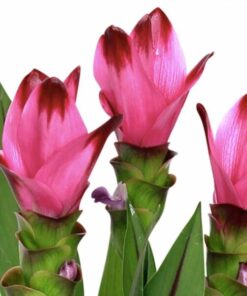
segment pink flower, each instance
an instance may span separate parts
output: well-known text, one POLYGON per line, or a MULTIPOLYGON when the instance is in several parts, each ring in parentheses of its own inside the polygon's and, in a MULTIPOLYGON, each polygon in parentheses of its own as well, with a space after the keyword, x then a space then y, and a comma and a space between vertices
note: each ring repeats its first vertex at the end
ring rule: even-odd
POLYGON ((117 132, 118 140, 126 142, 138 146, 145 147, 158 146, 166 143, 173 128, 190 89, 197 81, 203 72, 205 64, 212 54, 205 56, 190 73, 186 76, 186 67, 183 53, 175 32, 170 22, 165 14, 158 8, 157 8, 149 14, 144 16, 137 24, 129 36, 121 29, 113 26, 109 27, 101 37, 98 43, 95 56, 94 69, 94 74, 101 88, 100 99, 102 106, 109 115, 122 114, 124 115, 122 124, 117 132))
POLYGON ((3 134, 3 150, 1 156, 2 166, 13 188, 21 208, 25 210, 30 210, 48 216, 56 218, 66 215, 78 209, 81 198, 88 185, 88 178, 106 139, 111 131, 115 129, 119 123, 120 117, 115 117, 91 133, 88 133, 77 108, 75 104, 80 74, 79 66, 70 74, 64 82, 54 77, 50 78, 35 69, 23 79, 7 114, 3 134))
POLYGON ((239 100, 227 114, 221 124, 217 132, 215 140, 213 138, 209 120, 206 111, 202 105, 198 104, 197 108, 203 123, 207 140, 208 148, 214 179, 215 187, 214 202, 218 204, 232 204, 246 210, 247 208, 247 151, 246 147, 247 141, 247 95, 239 100))

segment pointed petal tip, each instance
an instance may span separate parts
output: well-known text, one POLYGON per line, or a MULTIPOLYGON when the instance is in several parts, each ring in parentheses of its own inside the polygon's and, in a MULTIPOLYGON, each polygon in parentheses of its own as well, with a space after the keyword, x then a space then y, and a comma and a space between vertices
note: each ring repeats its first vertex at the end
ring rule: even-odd
POLYGON ((244 95, 244 97, 243 95, 239 101, 239 108, 242 112, 243 111, 247 109, 247 94, 244 95))
POLYGON ((120 34, 127 35, 125 31, 119 27, 112 25, 108 27, 107 28, 104 33, 105 36, 110 37, 114 34, 120 34))
POLYGON ((207 112, 205 108, 201 103, 197 103, 196 107, 197 109, 197 111, 201 119, 205 132, 207 137, 208 132, 207 132, 210 125, 209 122, 209 120, 207 112))
POLYGON ((71 100, 71 101, 75 102, 76 101, 79 84, 80 77, 81 71, 81 67, 79 66, 77 66, 67 77, 64 82, 64 84, 66 88, 68 93, 71 100))
POLYGON ((206 109, 205 108, 201 103, 197 103, 196 106, 197 111, 200 116, 204 113, 206 113, 206 109))
POLYGON ((69 75, 69 76, 73 76, 74 79, 79 79, 81 72, 81 66, 79 65, 76 67, 75 67, 69 75))
POLYGON ((30 77, 34 76, 38 76, 36 75, 41 76, 48 76, 41 71, 35 68, 34 69, 33 68, 31 72, 30 70, 30 73, 25 76, 32 76, 30 77))
POLYGON ((121 115, 117 115, 112 117, 108 120, 108 121, 103 124, 104 125, 99 128, 104 127, 105 130, 107 134, 108 134, 117 129, 120 125, 123 119, 123 116, 121 115))
POLYGON ((208 54, 203 57, 201 61, 201 67, 197 70, 202 70, 205 66, 207 62, 214 54, 214 52, 212 52, 208 54))
POLYGON ((158 16, 164 18, 166 18, 168 21, 168 18, 164 12, 160 7, 157 7, 150 12, 152 13, 149 13, 150 18, 151 17, 158 16))

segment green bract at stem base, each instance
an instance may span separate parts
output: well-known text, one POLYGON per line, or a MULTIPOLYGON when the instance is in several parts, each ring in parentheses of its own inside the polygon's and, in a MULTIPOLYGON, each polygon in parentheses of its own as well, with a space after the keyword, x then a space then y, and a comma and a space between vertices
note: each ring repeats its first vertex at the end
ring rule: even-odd
POLYGON ((126 209, 119 210, 108 207, 107 208, 111 218, 111 234, 106 262, 99 292, 99 296, 128 296, 134 294, 139 295, 136 288, 139 284, 140 272, 143 270, 143 280, 140 289, 142 290, 146 284, 156 271, 154 260, 151 248, 148 242, 148 238, 152 230, 163 213, 168 190, 175 182, 175 177, 168 172, 170 162, 175 153, 169 150, 167 145, 149 148, 137 147, 123 142, 114 143, 119 155, 110 162, 113 165, 118 182, 122 182, 126 184, 128 195, 128 199, 126 202, 126 209), (135 246, 139 243, 141 238, 142 243, 134 250, 135 246))
MULTIPOLYGON (((75 279, 71 280, 59 275, 59 271, 66 261, 77 260, 77 248, 79 243, 85 232, 84 228, 77 222, 76 222, 81 212, 78 211, 61 219, 54 219, 37 214, 33 212, 22 212, 16 214, 19 229, 16 235, 19 242, 19 248, 20 266, 14 267, 5 273, 1 279, 1 283, 7 295, 12 296, 18 295, 29 296, 62 296, 75 295, 74 293, 82 283, 81 269, 77 263, 77 275, 75 279)), ((83 295, 83 290, 80 286, 81 293, 77 295, 83 295)))
POLYGON ((175 182, 175 176, 168 173, 169 165, 171 160, 175 154, 174 152, 169 150, 167 145, 157 146, 159 147, 144 148, 138 147, 124 143, 119 142, 115 144, 119 156, 115 158, 110 162, 113 165, 118 182, 123 182, 126 184, 128 193, 128 200, 132 205, 137 213, 142 224, 144 232, 150 231, 150 227, 153 227, 160 217, 163 211, 168 190, 175 182))
POLYGON ((207 257, 207 264, 208 288, 206 292, 207 296, 217 296, 219 295, 230 296, 239 295, 237 296, 247 295, 247 287, 238 281, 239 272, 241 263, 247 263, 247 211, 236 206, 228 204, 215 204, 211 206, 211 213, 210 218, 211 226, 210 235, 205 237, 208 252, 207 257))

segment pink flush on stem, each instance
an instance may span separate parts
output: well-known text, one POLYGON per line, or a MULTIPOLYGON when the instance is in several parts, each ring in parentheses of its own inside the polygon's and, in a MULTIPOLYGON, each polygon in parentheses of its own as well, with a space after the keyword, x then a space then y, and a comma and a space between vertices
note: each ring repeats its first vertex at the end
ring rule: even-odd
POLYGON ((20 206, 23 210, 30 210, 50 217, 57 218, 64 216, 78 209, 82 196, 88 185, 88 179, 98 156, 108 136, 118 125, 121 121, 121 117, 114 117, 93 132, 88 133, 76 106, 76 98, 81 68, 77 67, 67 78, 64 82, 54 77, 50 78, 38 70, 34 70, 24 78, 19 87, 7 114, 3 134, 3 149, 1 153, 1 165, 13 188, 20 206))
POLYGON ((218 204, 231 204, 246 210, 247 208, 247 182, 246 184, 247 176, 247 145, 246 147, 247 139, 247 95, 245 95, 237 102, 227 114, 219 126, 215 139, 214 140, 206 109, 200 104, 198 104, 197 108, 203 124, 206 136, 209 154, 214 178, 215 187, 214 202, 218 204))
POLYGON ((149 147, 161 145, 166 143, 175 124, 182 107, 190 90, 200 77, 207 61, 213 55, 210 54, 204 57, 189 74, 186 74, 186 66, 183 53, 176 34, 167 16, 163 13, 161 9, 157 8, 150 13, 144 16, 136 25, 130 35, 126 34, 123 30, 117 27, 110 26, 100 38, 96 49, 94 65, 94 74, 101 88, 100 99, 102 106, 109 115, 123 114, 123 121, 120 127, 117 131, 118 140, 142 147, 149 147))

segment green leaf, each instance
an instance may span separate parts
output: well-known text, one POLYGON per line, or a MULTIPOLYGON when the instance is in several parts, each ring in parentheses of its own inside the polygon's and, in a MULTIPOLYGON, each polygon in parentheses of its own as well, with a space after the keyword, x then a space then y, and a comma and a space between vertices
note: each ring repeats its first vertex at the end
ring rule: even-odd
MULTIPOLYGON (((84 291, 83 280, 79 280, 81 281, 78 281, 74 289, 74 293, 73 296, 84 296, 84 291)), ((77 251, 76 260, 76 261, 79 265, 80 267, 81 265, 80 260, 78 252, 77 251)))
POLYGON ((205 291, 205 295, 203 296, 224 296, 223 294, 216 290, 209 287, 206 287, 205 291))
POLYGON ((100 287, 99 296, 123 296, 123 248, 126 229, 126 210, 112 210, 108 209, 111 219, 111 234, 110 239, 106 261, 100 287))
POLYGON ((5 271, 14 266, 18 265, 19 260, 18 253, 18 243, 15 234, 17 230, 17 225, 15 216, 14 212, 18 211, 18 207, 12 191, 8 182, 1 168, 0 171, 0 231, 1 235, 0 242, 0 278, 5 271))
MULTIPOLYGON (((247 294, 247 287, 242 285, 242 284, 233 279, 230 278, 223 274, 216 274, 209 277, 208 280, 210 287, 211 287, 222 293, 222 295, 227 296, 246 296, 247 294)), ((217 293, 215 296, 217 295, 218 296, 217 293)))
POLYGON ((150 245, 148 242, 147 249, 145 258, 144 267, 144 282, 147 283, 155 273, 156 272, 156 268, 154 256, 150 245))
MULTIPOLYGON (((0 231, 2 239, 0 242, 0 277, 10 267, 16 264, 18 259, 17 246, 17 242, 14 235, 17 229, 16 222, 14 216, 14 211, 18 211, 18 207, 10 189, 7 181, 1 169, 0 176, 0 231)), ((0 84, 0 148, 2 148, 2 137, 3 129, 7 111, 11 102, 8 96, 1 83, 0 84)), ((0 287, 0 294, 2 290, 0 287)))
POLYGON ((2 136, 4 124, 6 116, 6 114, 8 110, 9 106, 11 102, 11 101, 8 96, 1 83, 0 84, 0 146, 2 149, 2 136))
POLYGON ((124 247, 123 271, 124 285, 124 296, 139 296, 143 295, 143 289, 146 283, 155 272, 156 270, 155 264, 151 248, 148 242, 148 238, 152 230, 155 223, 156 223, 156 219, 153 219, 153 223, 150 227, 148 231, 144 231, 143 226, 140 219, 133 206, 134 205, 129 204, 127 219, 127 228, 124 247))
POLYGON ((142 267, 141 264, 144 264, 144 259, 142 256, 143 262, 139 261, 139 260, 142 255, 142 250, 146 247, 145 243, 145 239, 144 232, 138 217, 134 209, 130 203, 129 205, 127 219, 127 228, 125 240, 124 251, 123 268, 124 296, 137 296, 142 295, 143 289, 143 276, 138 273, 139 276, 137 278, 137 268, 138 272, 142 267))
POLYGON ((201 208, 199 204, 194 214, 181 233, 172 247, 161 266, 157 272, 145 287, 144 292, 144 296, 188 296, 186 295, 195 296, 204 296, 204 271, 203 248, 202 228, 201 219, 201 208))
POLYGON ((110 238, 110 240, 108 250, 107 257, 104 269, 104 271, 100 287, 99 296, 123 296, 123 273, 122 269, 123 263, 122 259, 114 244, 110 238))

